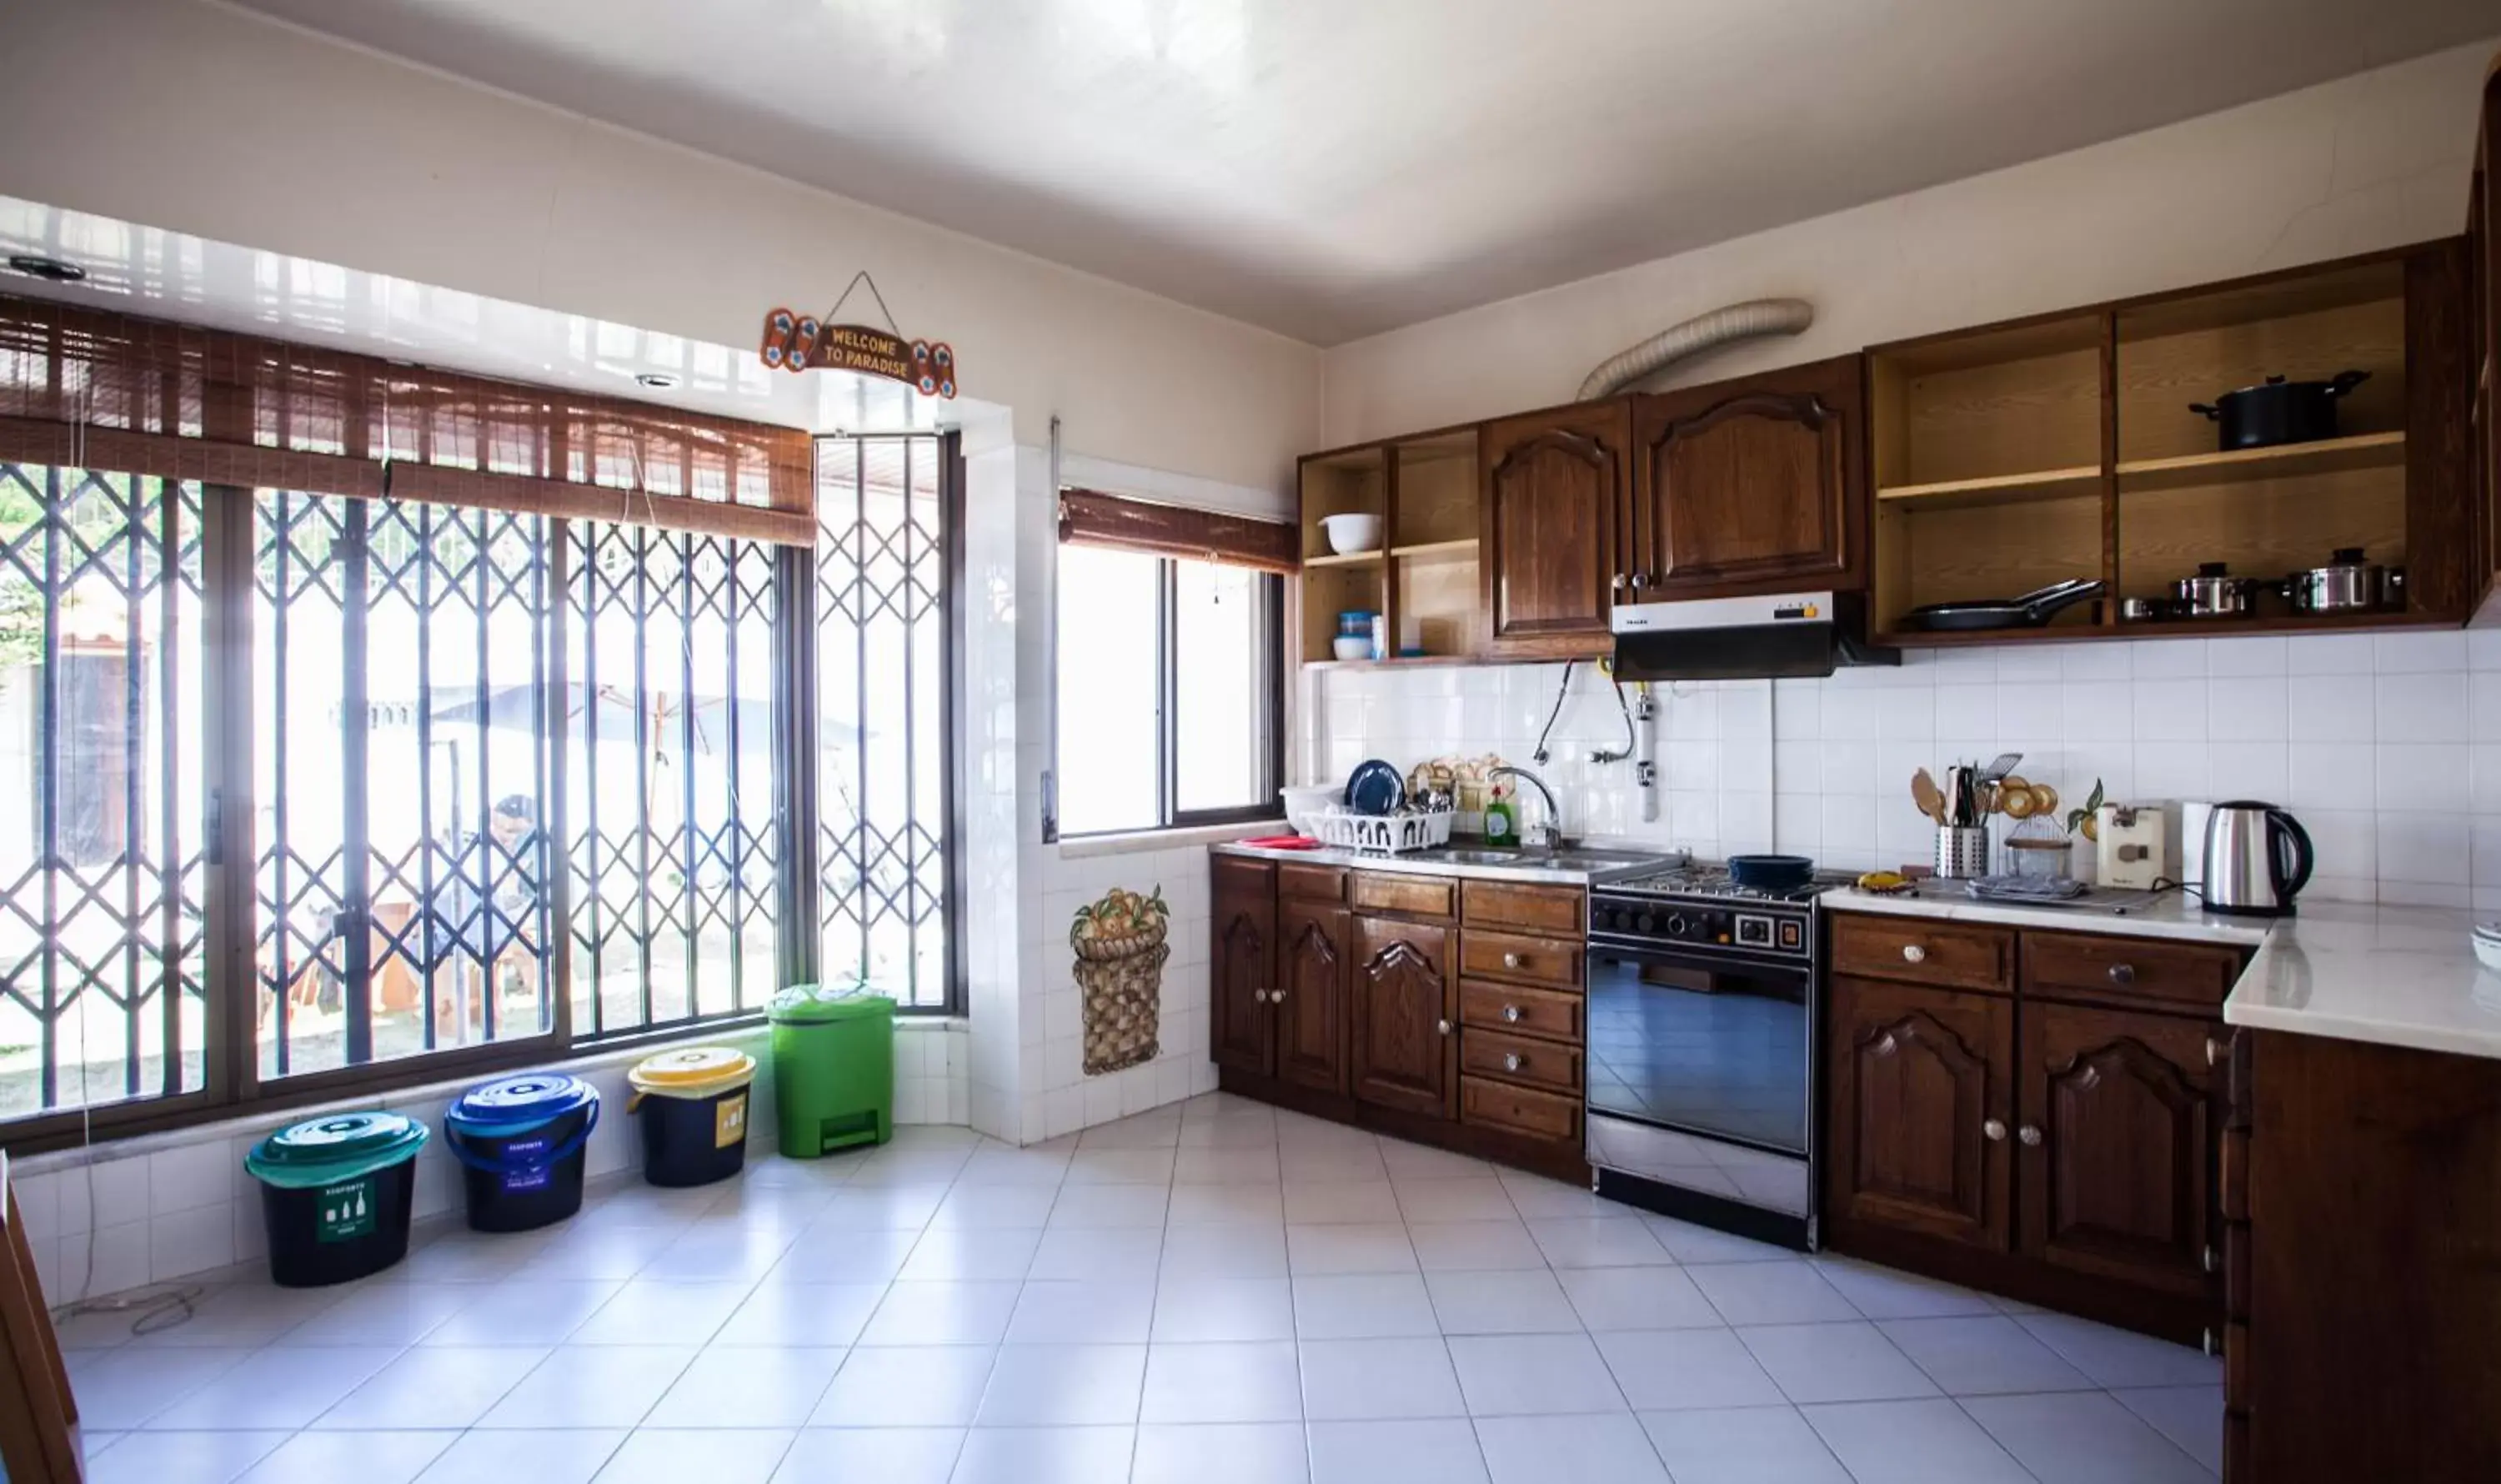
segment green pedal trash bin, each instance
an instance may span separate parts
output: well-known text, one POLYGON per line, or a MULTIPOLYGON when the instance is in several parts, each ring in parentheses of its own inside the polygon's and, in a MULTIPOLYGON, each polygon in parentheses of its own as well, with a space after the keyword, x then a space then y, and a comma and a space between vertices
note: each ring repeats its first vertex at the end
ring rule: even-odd
POLYGON ((844 1147, 887 1142, 892 1130, 894 999, 862 981, 847 986, 795 985, 776 995, 769 1011, 781 1153, 787 1157, 812 1158, 844 1147))

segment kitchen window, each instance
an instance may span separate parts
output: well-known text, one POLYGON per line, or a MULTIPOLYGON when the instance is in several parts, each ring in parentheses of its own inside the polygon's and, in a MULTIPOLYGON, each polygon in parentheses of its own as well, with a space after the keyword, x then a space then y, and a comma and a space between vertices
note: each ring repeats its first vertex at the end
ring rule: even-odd
POLYGON ((1280 571, 1290 562, 1291 531, 1282 525, 1073 490, 1062 495, 1062 538, 1056 586, 1056 826, 1059 838, 1275 818, 1282 771, 1284 583, 1280 571))

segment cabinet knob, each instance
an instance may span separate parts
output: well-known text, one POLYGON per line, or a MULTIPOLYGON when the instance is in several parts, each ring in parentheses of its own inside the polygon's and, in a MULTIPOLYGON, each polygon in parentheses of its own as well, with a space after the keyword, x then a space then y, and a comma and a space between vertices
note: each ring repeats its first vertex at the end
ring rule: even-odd
POLYGON ((1519 1006, 1513 1004, 1505 1004, 1502 1009, 1502 1015, 1504 1020, 1509 1023, 1518 1023, 1522 1018, 1523 1012, 1519 1006))
POLYGON ((1612 579, 1612 590, 1622 591, 1628 587, 1628 580, 1626 574, 1617 572, 1612 579))
POLYGON ((2043 1131, 2036 1127, 2027 1124, 2020 1127, 2017 1131, 2017 1136, 2020 1142, 2027 1147, 2038 1146, 2043 1140, 2043 1131))
POLYGON ((2212 1245, 2205 1247, 2202 1253, 2202 1266, 2207 1273, 2216 1272, 2220 1265, 2219 1255, 2212 1245))
POLYGON ((1263 989, 1254 989, 1253 994, 1254 1002, 1263 1003, 1270 1002, 1273 997, 1269 992, 1263 989))
POLYGON ((2002 1142, 2007 1134, 2007 1128, 2001 1120, 1990 1118, 1984 1122, 1983 1130, 1984 1137, 1991 1142, 2002 1142))
POLYGON ((2213 1037, 2207 1037, 2204 1042, 2204 1052, 2207 1064, 2211 1067, 2218 1064, 2224 1057, 2225 1049, 2223 1043, 2213 1037))
POLYGON ((1523 1060, 1519 1054, 1514 1052, 1505 1054, 1503 1063, 1506 1070, 1516 1072, 1519 1070, 1523 1063, 1523 1060))
POLYGON ((1448 1019, 1437 1022, 1437 1030, 1440 1035, 1447 1037, 1452 1032, 1452 1025, 1448 1019))
POLYGON ((2108 977, 2114 984, 2125 986, 2134 984, 2136 977, 2136 972, 2132 964, 2124 962, 2111 964, 2108 970, 2108 977))
POLYGON ((1630 586, 1636 591, 1642 590, 1648 584, 1647 574, 1636 572, 1630 576, 1630 586))
POLYGON ((1906 961, 1917 963, 1926 961, 1927 951, 1922 945, 1913 943, 1903 945, 1902 955, 1906 961))
POLYGON ((1521 967, 1523 961, 1521 955, 1516 952, 1506 952, 1502 960, 1503 965, 1508 969, 1516 970, 1521 967))
POLYGON ((1875 1045, 1874 1050, 1878 1056, 1886 1057, 1894 1055, 1898 1048, 1896 1038, 1892 1032, 1886 1031, 1875 1045))

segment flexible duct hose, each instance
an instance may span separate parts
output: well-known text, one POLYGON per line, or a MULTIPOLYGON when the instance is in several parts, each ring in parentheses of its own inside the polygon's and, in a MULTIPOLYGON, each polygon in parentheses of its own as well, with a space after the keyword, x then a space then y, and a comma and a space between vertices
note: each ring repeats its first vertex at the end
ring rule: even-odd
POLYGON ((1763 299, 1733 304, 1683 321, 1613 356, 1594 369, 1584 382, 1576 399, 1584 401, 1602 398, 1651 376, 1672 363, 1727 343, 1767 335, 1802 333, 1813 321, 1813 305, 1798 299, 1763 299))

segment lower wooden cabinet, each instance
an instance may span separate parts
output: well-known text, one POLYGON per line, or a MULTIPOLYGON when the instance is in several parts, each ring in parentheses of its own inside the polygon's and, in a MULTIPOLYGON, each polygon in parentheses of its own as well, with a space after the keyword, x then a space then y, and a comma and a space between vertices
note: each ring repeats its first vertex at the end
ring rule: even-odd
POLYGON ((1826 1239, 1834 1248, 2192 1342, 2220 1324, 2222 1288, 2223 1027, 2184 1009, 2211 998, 2203 988, 2224 973, 2212 948, 2111 938, 2077 948, 2077 936, 1953 924, 1973 946, 1962 955, 1934 951, 1946 930, 1926 922, 1837 917, 1832 928, 1846 958, 1885 977, 1837 971, 1830 979, 1824 1060, 1826 1239), (1954 973, 1951 984, 1902 982, 1906 969, 1944 961, 1954 973), (1974 933, 1996 935, 1985 955, 1974 933), (1932 951, 1906 957, 1904 943, 1932 951))
POLYGON ((1281 897, 1277 912, 1280 967, 1270 999, 1276 1042, 1275 1075, 1297 1085, 1338 1095, 1348 1092, 1348 1007, 1351 913, 1343 907, 1281 897))
POLYGON ((2021 1013, 2020 1239, 2024 1252, 2059 1266, 2191 1296, 2207 1293, 2220 1265, 2215 1175, 2221 1103, 2218 1094, 2219 1028, 2169 1016, 2027 1001, 2021 1013))
POLYGON ((1275 866, 1263 861, 1217 856, 1212 862, 1211 1057, 1217 1066, 1262 1076, 1272 1075, 1275 1062, 1275 1017, 1268 1012, 1268 990, 1273 978, 1276 930, 1275 866))
POLYGON ((1446 1118, 1455 1116, 1457 1051, 1455 983, 1448 971, 1449 930, 1441 927, 1364 915, 1353 918, 1354 960, 1351 999, 1350 1070, 1352 1096, 1358 1100, 1404 1111, 1446 1118))
POLYGON ((1211 1054, 1225 1091, 1576 1182, 1588 1179, 1582 1139, 1584 1036, 1580 972, 1586 900, 1581 888, 1425 876, 1414 872, 1271 860, 1212 852, 1211 1054))
POLYGON ((2014 1111, 2014 1003, 2003 996, 1838 977, 1832 983, 1826 1075, 1830 1136, 1825 1179, 1827 1215, 2003 1250, 2009 1241, 2011 1147, 2007 1130, 2014 1111))

